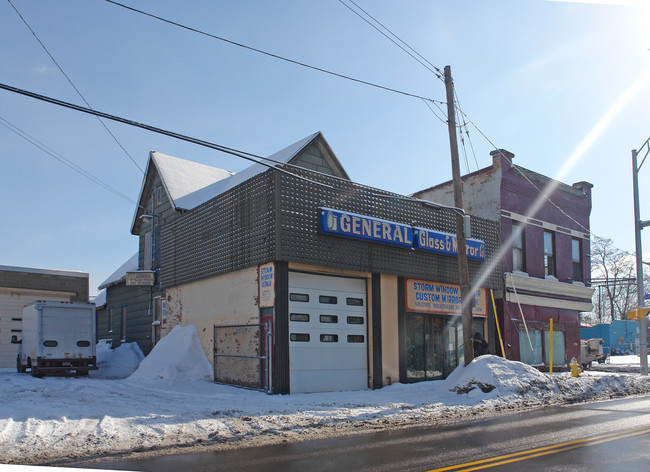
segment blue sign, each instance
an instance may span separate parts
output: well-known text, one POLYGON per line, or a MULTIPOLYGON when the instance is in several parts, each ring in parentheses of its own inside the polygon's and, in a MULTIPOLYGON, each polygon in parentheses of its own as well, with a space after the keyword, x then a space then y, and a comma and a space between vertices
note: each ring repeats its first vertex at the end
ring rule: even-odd
MULTIPOLYGON (((320 208, 320 228, 323 233, 341 236, 373 242, 385 243, 406 248, 413 248, 448 255, 458 255, 457 239, 454 234, 422 228, 414 228, 407 225, 329 208, 320 208)), ((467 257, 476 260, 485 260, 486 252, 486 246, 484 242, 476 239, 466 238, 467 257)))
MULTIPOLYGON (((454 234, 422 228, 414 228, 414 248, 449 255, 458 255, 457 237, 454 234)), ((476 239, 466 238, 467 257, 471 259, 480 260, 485 260, 486 247, 484 242, 476 239)))
POLYGON ((325 208, 320 208, 320 228, 323 233, 336 235, 351 238, 394 245, 409 248, 413 248, 413 230, 410 226, 402 224, 333 209, 325 208))

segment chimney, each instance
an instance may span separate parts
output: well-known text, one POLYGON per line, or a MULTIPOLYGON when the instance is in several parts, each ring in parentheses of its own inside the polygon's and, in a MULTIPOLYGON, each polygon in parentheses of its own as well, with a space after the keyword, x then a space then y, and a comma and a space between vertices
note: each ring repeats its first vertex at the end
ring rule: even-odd
POLYGON ((506 167, 510 167, 515 156, 514 154, 504 149, 498 149, 490 152, 490 154, 493 158, 493 167, 504 167, 503 164, 506 160, 506 167))

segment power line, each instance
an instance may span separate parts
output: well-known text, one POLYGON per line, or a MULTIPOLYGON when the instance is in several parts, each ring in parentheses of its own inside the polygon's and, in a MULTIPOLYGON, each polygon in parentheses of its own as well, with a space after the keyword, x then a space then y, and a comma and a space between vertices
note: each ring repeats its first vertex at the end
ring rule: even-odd
POLYGON ((347 4, 342 0, 338 0, 340 3, 368 24, 420 64, 435 75, 439 79, 444 81, 441 70, 432 64, 425 58, 379 21, 369 13, 352 0, 349 1, 382 28, 397 40, 395 40, 366 18, 347 4), (402 44, 397 43, 398 40, 402 44))
MULTIPOLYGON (((11 0, 7 0, 23 22, 50 58, 84 102, 91 110, 92 107, 83 95, 53 56, 38 36, 34 30, 26 20, 11 0)), ((143 169, 139 166, 135 160, 101 119, 102 118, 97 117, 99 121, 113 139, 141 172, 144 173, 143 169)))
MULTIPOLYGON (((56 105, 119 122, 184 141, 213 149, 259 164, 282 173, 319 186, 335 190, 333 186, 301 176, 278 167, 280 165, 304 170, 323 175, 322 173, 284 162, 264 157, 184 135, 166 130, 87 108, 10 86, 0 83, 0 88, 15 93, 56 105), (271 165, 266 162, 274 163, 278 165, 271 165)), ((373 190, 373 196, 411 202, 416 202, 431 208, 451 211, 462 215, 466 213, 463 209, 436 203, 423 201, 419 199, 390 192, 384 193, 377 193, 370 187, 360 184, 354 184, 364 188, 373 190)), ((327 174, 328 178, 350 182, 346 179, 327 174)))
POLYGON ((16 93, 49 103, 85 113, 115 121, 188 142, 223 152, 264 166, 306 181, 330 188, 332 186, 312 181, 304 177, 294 174, 267 162, 272 162, 279 165, 284 165, 284 163, 243 151, 210 142, 153 126, 137 122, 121 117, 109 114, 56 99, 0 83, 0 88, 12 92, 16 93))
POLYGON ((231 40, 167 19, 120 3, 112 0, 103 0, 109 3, 131 11, 166 23, 195 33, 199 34, 242 48, 296 65, 361 84, 410 97, 428 101, 435 103, 435 102, 444 103, 442 102, 415 94, 402 91, 392 88, 338 73, 322 68, 291 59, 231 40))
POLYGON ((53 150, 35 138, 0 116, 0 124, 31 144, 43 151, 61 163, 67 166, 84 177, 99 185, 123 199, 133 204, 137 203, 111 186, 82 168, 69 159, 63 156, 59 153, 53 150))

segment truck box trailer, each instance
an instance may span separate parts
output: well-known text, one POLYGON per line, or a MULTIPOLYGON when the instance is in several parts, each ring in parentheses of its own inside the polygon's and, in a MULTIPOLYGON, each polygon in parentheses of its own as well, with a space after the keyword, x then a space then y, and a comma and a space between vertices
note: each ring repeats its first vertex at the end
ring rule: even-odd
POLYGON ((89 371, 97 369, 95 340, 96 336, 95 305, 91 303, 77 302, 76 303, 39 301, 24 307, 22 319, 22 340, 12 337, 12 342, 20 344, 16 363, 18 372, 25 373, 29 369, 34 377, 41 377, 45 374, 68 374, 87 375, 89 371))

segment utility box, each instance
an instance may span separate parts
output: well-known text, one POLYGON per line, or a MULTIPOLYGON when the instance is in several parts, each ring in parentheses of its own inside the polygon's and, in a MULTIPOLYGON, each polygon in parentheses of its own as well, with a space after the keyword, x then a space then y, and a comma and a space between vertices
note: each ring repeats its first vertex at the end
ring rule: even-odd
POLYGON ((20 344, 16 364, 18 372, 24 373, 30 370, 33 377, 41 377, 46 374, 66 374, 87 375, 89 371, 97 369, 95 339, 96 335, 95 314, 95 305, 91 303, 76 302, 74 303, 40 301, 24 307, 22 319, 22 340, 18 340, 16 336, 12 337, 12 343, 20 344))

